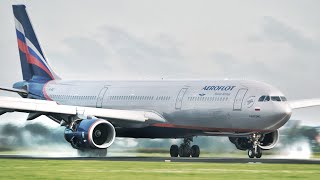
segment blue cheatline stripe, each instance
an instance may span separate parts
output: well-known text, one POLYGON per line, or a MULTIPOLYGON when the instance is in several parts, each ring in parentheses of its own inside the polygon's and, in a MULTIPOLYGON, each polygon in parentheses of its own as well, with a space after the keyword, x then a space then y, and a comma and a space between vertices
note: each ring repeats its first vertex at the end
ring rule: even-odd
POLYGON ((47 67, 47 66, 37 54, 28 46, 28 50, 31 55, 33 56, 39 61, 50 71, 49 67, 47 67))
POLYGON ((24 34, 16 29, 17 38, 23 42, 26 43, 24 34))

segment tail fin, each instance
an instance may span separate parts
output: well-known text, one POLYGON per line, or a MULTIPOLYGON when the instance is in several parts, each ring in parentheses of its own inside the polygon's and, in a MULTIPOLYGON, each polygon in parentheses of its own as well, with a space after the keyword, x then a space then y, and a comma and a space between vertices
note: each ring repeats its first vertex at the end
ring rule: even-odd
POLYGON ((45 57, 39 42, 37 38, 27 13, 25 5, 13 5, 13 11, 15 19, 15 23, 17 38, 20 57, 21 65, 22 69, 23 79, 27 81, 35 78, 44 80, 48 81, 56 79, 60 79, 54 72, 51 68, 45 57))

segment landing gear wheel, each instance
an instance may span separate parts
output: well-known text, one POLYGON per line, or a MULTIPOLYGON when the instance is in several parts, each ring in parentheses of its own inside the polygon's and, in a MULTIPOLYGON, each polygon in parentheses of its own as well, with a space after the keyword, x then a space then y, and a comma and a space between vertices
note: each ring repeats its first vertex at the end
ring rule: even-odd
POLYGON ((262 156, 262 151, 260 147, 257 147, 257 151, 255 157, 257 158, 261 158, 262 156))
POLYGON ((253 148, 250 148, 248 151, 248 157, 250 158, 254 158, 255 156, 255 152, 253 148))
POLYGON ((170 148, 170 156, 173 157, 178 157, 179 153, 179 147, 176 145, 172 145, 170 148))
POLYGON ((78 149, 77 152, 78 150, 78 155, 82 157, 106 157, 107 155, 107 149, 78 149))
POLYGON ((173 157, 191 157, 189 156, 195 157, 199 157, 200 153, 200 149, 199 146, 195 145, 194 144, 191 148, 191 142, 193 141, 193 137, 188 137, 183 139, 183 143, 181 143, 179 147, 176 145, 172 145, 170 148, 170 156, 173 157))
POLYGON ((179 148, 179 156, 182 157, 190 157, 190 147, 183 144, 181 144, 179 148))
POLYGON ((260 142, 263 138, 261 134, 257 133, 255 133, 250 136, 250 142, 252 143, 252 147, 248 149, 248 154, 249 158, 255 158, 253 157, 260 158, 262 157, 262 150, 260 146, 261 142, 260 142))
POLYGON ((198 145, 193 145, 191 148, 191 156, 194 157, 199 157, 200 153, 200 149, 198 145))

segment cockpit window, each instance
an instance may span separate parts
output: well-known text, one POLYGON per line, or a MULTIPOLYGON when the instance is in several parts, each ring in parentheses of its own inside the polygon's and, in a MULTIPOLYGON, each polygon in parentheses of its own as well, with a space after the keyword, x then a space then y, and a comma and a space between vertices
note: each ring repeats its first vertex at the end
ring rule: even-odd
POLYGON ((271 96, 271 100, 274 101, 281 101, 280 97, 278 96, 271 96))
POLYGON ((270 101, 270 96, 266 96, 265 100, 263 101, 270 101))
POLYGON ((281 100, 285 102, 286 101, 287 101, 286 97, 282 96, 281 97, 280 96, 281 100))
POLYGON ((260 102, 264 101, 264 100, 266 96, 261 96, 258 101, 260 102))
POLYGON ((270 96, 272 97, 268 96, 264 95, 265 96, 261 96, 258 101, 261 102, 266 102, 271 100, 272 101, 276 101, 280 102, 283 101, 284 102, 288 100, 283 96, 270 96))
POLYGON ((258 101, 261 102, 271 101, 270 100, 270 96, 269 96, 263 95, 265 96, 261 96, 258 101))

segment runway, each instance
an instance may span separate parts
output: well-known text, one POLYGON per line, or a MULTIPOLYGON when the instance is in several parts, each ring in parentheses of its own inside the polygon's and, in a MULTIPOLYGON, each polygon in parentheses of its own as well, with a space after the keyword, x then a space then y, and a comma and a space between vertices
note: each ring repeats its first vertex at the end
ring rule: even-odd
POLYGON ((39 157, 19 155, 0 155, 0 159, 22 159, 29 160, 27 159, 40 160, 80 160, 109 161, 119 161, 140 162, 138 161, 145 162, 174 162, 197 163, 233 163, 248 164, 252 163, 275 164, 320 164, 320 159, 265 159, 261 158, 261 159, 238 158, 181 158, 159 157, 39 157))

